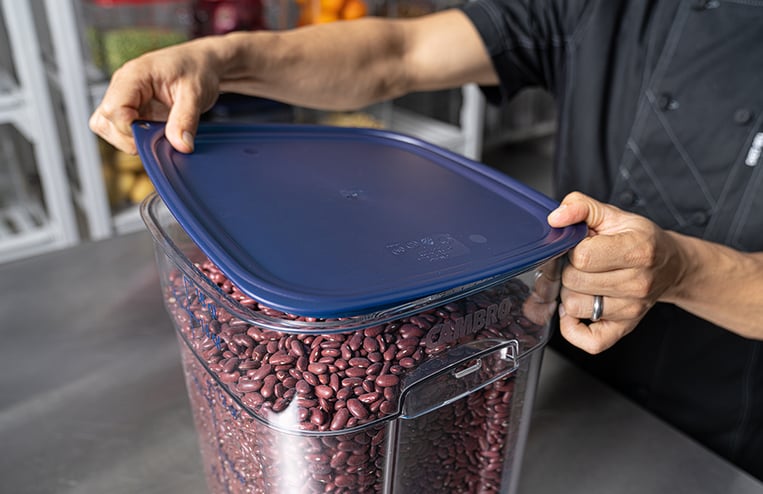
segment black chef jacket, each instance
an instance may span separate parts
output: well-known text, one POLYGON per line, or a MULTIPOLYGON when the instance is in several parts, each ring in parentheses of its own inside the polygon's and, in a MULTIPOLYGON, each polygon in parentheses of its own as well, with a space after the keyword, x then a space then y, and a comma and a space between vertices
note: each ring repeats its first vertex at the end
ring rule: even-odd
MULTIPOLYGON (((500 79, 500 89, 484 88, 489 99, 496 103, 529 86, 546 87, 556 98, 559 123, 554 185, 559 198, 574 189, 652 219, 661 227, 731 246, 741 251, 763 251, 763 0, 477 0, 462 7, 482 37, 500 79)), ((668 304, 657 304, 634 331, 601 355, 588 356, 555 336, 553 344, 565 354, 636 401, 763 480, 763 342, 741 338, 668 304)))

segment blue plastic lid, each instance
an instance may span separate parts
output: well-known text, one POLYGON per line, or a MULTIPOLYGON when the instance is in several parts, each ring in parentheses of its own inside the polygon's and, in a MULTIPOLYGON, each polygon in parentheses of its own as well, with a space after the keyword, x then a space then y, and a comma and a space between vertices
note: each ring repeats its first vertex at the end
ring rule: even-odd
POLYGON ((562 229, 549 228, 545 217, 557 204, 545 196, 488 167, 432 145, 407 136, 380 130, 302 125, 201 124, 192 155, 176 152, 163 135, 164 124, 138 121, 132 126, 144 167, 168 209, 201 250, 247 295, 269 306, 293 314, 317 317, 343 317, 373 312, 500 275, 523 272, 570 249, 587 234, 584 224, 562 229))

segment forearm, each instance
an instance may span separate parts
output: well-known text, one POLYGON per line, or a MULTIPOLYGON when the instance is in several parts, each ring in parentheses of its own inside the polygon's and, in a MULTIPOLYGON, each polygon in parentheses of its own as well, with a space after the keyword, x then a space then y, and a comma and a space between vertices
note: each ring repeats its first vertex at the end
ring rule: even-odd
POLYGON ((358 108, 415 91, 448 88, 474 81, 486 83, 495 82, 492 67, 476 32, 462 13, 451 11, 417 19, 400 20, 369 18, 354 21, 318 25, 282 32, 237 33, 226 36, 217 47, 228 58, 225 73, 221 75, 221 90, 261 96, 301 106, 337 110, 358 108))
POLYGON ((136 153, 131 124, 138 119, 166 121, 165 135, 174 148, 182 152, 193 152, 194 138, 201 113, 211 108, 221 91, 253 95, 315 109, 340 110, 360 108, 410 92, 455 87, 470 82, 489 84, 498 82, 491 61, 474 26, 461 11, 451 10, 411 19, 358 19, 277 32, 260 31, 205 37, 146 54, 128 62, 114 73, 104 97, 89 121, 91 129, 124 152, 136 153))
POLYGON ((678 283, 666 291, 661 300, 672 303, 700 317, 740 335, 750 338, 763 339, 763 253, 745 253, 714 243, 672 232, 668 232, 678 245, 683 259, 684 268, 678 283))
POLYGON ((398 24, 372 18, 338 24, 324 24, 283 32, 260 32, 228 35, 226 41, 233 45, 237 63, 221 80, 221 90, 256 95, 297 105, 325 109, 349 109, 361 107, 402 94, 407 86, 402 65, 404 35, 398 24), (380 29, 380 23, 388 24, 385 29, 380 29))

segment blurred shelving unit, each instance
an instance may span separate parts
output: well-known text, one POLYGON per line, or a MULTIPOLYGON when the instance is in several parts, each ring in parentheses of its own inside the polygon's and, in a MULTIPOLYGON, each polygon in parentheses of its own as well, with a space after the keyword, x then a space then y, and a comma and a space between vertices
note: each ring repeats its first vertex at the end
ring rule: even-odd
POLYGON ((30 1, 2 0, 0 14, 0 263, 72 245, 79 241, 80 236, 65 169, 62 137, 57 124, 36 28, 30 1))
POLYGON ((71 158, 68 163, 68 175, 73 191, 74 202, 83 219, 88 237, 95 240, 106 238, 113 234, 112 216, 101 165, 101 158, 97 138, 89 131, 88 120, 96 97, 104 91, 107 83, 103 75, 89 63, 90 58, 86 54, 82 36, 81 7, 79 0, 31 0, 39 31, 47 34, 41 38, 48 76, 59 105, 59 116, 63 120, 62 125, 68 130, 67 151, 71 158))
MULTIPOLYGON (((88 35, 93 29, 85 23, 85 8, 88 2, 81 0, 32 0, 41 4, 36 13, 41 23, 46 25, 49 33, 48 56, 50 77, 59 91, 69 135, 72 154, 74 158, 69 170, 76 204, 84 219, 89 238, 98 239, 142 229, 143 225, 138 212, 138 204, 116 203, 109 196, 109 190, 104 173, 108 171, 103 149, 98 139, 89 129, 88 122, 90 115, 102 97, 108 84, 108 76, 103 69, 94 65, 88 35)), ((150 5, 145 2, 135 5, 150 5)), ((108 6, 111 2, 103 2, 108 6)))

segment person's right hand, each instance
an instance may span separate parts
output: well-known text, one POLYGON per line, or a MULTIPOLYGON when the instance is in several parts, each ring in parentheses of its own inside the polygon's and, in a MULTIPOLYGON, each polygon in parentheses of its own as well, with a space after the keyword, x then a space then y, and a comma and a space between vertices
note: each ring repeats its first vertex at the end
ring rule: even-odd
POLYGON ((212 107, 218 96, 220 84, 221 62, 204 39, 201 39, 148 53, 126 63, 114 73, 103 99, 90 118, 89 123, 91 130, 122 151, 132 154, 137 153, 131 126, 136 119, 166 121, 165 135, 172 146, 179 151, 188 153, 193 151, 193 143, 201 113, 212 107))

